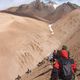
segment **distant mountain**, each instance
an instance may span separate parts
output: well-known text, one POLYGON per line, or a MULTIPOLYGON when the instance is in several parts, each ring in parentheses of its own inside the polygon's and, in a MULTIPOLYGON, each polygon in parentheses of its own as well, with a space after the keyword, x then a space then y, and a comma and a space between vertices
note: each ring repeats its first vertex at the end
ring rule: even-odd
POLYGON ((33 2, 29 4, 25 4, 18 7, 13 7, 3 11, 4 12, 5 12, 17 15, 21 16, 25 16, 34 18, 49 22, 50 23, 51 23, 55 22, 61 18, 65 15, 78 8, 79 8, 79 6, 75 4, 73 4, 69 2, 63 4, 59 6, 55 9, 55 8, 57 5, 57 4, 50 2, 46 4, 42 2, 36 3, 38 2, 34 1, 33 2))
POLYGON ((80 6, 79 6, 75 4, 73 4, 69 2, 65 3, 61 4, 63 5, 58 6, 54 12, 46 16, 45 19, 49 20, 51 23, 54 22, 55 22, 67 14, 74 10, 78 8, 80 8, 80 6))
POLYGON ((43 18, 48 15, 48 14, 53 13, 54 9, 53 5, 46 5, 45 3, 41 2, 38 4, 37 5, 36 1, 33 2, 29 4, 25 4, 18 7, 13 7, 3 11, 4 12, 5 12, 18 15, 23 16, 27 16, 31 17, 36 18, 40 17, 43 18))

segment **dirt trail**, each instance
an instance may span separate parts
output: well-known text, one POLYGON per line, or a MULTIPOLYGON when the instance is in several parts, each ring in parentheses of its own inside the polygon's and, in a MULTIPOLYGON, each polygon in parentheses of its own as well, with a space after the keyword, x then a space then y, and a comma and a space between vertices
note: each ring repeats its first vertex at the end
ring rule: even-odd
POLYGON ((37 69, 32 70, 32 72, 28 74, 25 73, 21 78, 21 80, 49 80, 51 76, 50 77, 52 69, 52 65, 47 61, 45 59, 45 63, 36 68, 37 69))

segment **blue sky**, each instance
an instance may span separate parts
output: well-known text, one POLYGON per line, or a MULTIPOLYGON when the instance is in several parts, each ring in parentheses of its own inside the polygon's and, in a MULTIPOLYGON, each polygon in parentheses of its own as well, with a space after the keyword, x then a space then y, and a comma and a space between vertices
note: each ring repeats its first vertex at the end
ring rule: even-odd
MULTIPOLYGON (((23 4, 29 3, 35 0, 0 0, 0 10, 2 10, 13 6, 17 6, 23 4)), ((69 1, 73 3, 75 3, 79 5, 80 5, 80 0, 52 0, 58 3, 59 4, 61 4, 65 2, 69 1)), ((44 0, 42 1, 46 1, 48 0, 44 0)))
POLYGON ((57 2, 61 4, 62 3, 66 2, 70 2, 80 5, 80 0, 54 0, 57 2))

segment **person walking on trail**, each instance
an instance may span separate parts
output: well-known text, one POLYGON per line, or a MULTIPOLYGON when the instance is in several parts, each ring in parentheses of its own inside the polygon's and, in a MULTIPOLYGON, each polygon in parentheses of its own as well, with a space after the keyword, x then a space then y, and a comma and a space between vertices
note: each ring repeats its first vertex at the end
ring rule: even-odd
POLYGON ((71 80, 72 78, 72 67, 68 56, 68 52, 66 50, 62 50, 61 53, 60 68, 60 75, 61 79, 66 80, 71 80))
POLYGON ((58 51, 54 50, 53 55, 53 59, 57 59, 57 52, 58 51))
POLYGON ((76 76, 75 78, 75 74, 77 70, 77 65, 76 61, 73 60, 75 59, 70 59, 72 70, 72 80, 75 80, 76 76))
POLYGON ((61 53, 61 57, 60 66, 61 64, 60 68, 61 66, 60 70, 61 68, 60 74, 61 74, 63 75, 59 75, 61 76, 63 80, 72 80, 75 72, 76 72, 76 62, 74 62, 74 60, 69 57, 69 53, 65 50, 62 50, 61 53))
POLYGON ((57 51, 55 49, 53 52, 49 57, 50 58, 48 58, 51 63, 53 62, 54 61, 52 60, 57 58, 57 51))
POLYGON ((62 46, 62 50, 58 53, 60 53, 59 56, 60 56, 60 60, 54 59, 53 60, 53 68, 51 76, 53 78, 50 80, 60 80, 58 79, 63 80, 75 80, 75 78, 73 78, 74 74, 76 71, 76 64, 74 60, 72 59, 70 59, 68 51, 65 49, 64 50, 62 46))
POLYGON ((51 75, 51 80, 58 80, 59 78, 59 66, 60 68, 59 63, 57 59, 53 59, 53 69, 51 75))
POLYGON ((52 61, 53 65, 53 69, 51 75, 51 80, 58 80, 59 78, 59 67, 58 56, 57 52, 59 51, 54 50, 53 53, 53 57, 52 61))
POLYGON ((70 57, 70 51, 69 51, 67 46, 65 45, 63 45, 62 48, 62 50, 66 50, 68 53, 68 57, 70 57))

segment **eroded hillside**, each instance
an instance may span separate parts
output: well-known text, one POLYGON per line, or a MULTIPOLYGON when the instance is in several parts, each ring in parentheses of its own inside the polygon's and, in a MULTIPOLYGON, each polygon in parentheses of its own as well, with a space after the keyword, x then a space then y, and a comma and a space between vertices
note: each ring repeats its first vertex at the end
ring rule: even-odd
POLYGON ((75 58, 73 59, 76 59, 78 64, 78 66, 80 66, 79 61, 80 61, 79 57, 80 53, 80 35, 79 37, 80 31, 80 9, 78 9, 74 11, 69 14, 65 17, 64 17, 54 24, 53 23, 53 27, 55 34, 54 34, 58 40, 59 39, 61 42, 65 42, 62 44, 66 44, 69 48, 71 52, 71 56, 75 58))
MULTIPOLYGON (((73 57, 77 62, 77 68, 80 70, 80 62, 79 63, 80 59, 79 56, 80 58, 80 35, 79 37, 80 31, 80 10, 78 10, 80 9, 76 10, 72 12, 62 19, 57 22, 53 24, 53 29, 55 34, 54 35, 56 38, 57 39, 62 43, 60 44, 66 44, 68 47, 71 53, 71 57, 73 57)), ((44 64, 39 67, 38 67, 35 69, 29 74, 25 74, 20 78, 23 80, 50 80, 51 74, 51 65, 48 63, 46 63, 44 64)), ((80 77, 78 76, 77 75, 75 80, 80 80, 80 77)), ((77 74, 80 73, 80 71, 79 72, 75 73, 77 74)), ((61 46, 58 48, 61 49, 61 46)))
POLYGON ((80 11, 79 9, 72 12, 66 16, 55 23, 53 25, 54 35, 51 34, 48 27, 48 24, 41 21, 36 20, 34 19, 21 17, 8 14, 4 13, 0 13, 0 46, 0 79, 3 80, 14 80, 15 78, 18 74, 21 75, 25 73, 25 70, 26 72, 28 68, 32 69, 36 67, 37 63, 41 61, 44 57, 48 56, 54 49, 58 49, 62 44, 66 43, 72 50, 73 51, 72 53, 73 57, 75 53, 73 45, 74 46, 76 47, 78 52, 80 46, 79 43, 80 43, 79 40, 80 20, 80 11), (74 45, 78 45, 76 46, 74 45), (77 38, 79 39, 76 39, 77 38))
POLYGON ((58 48, 60 44, 59 40, 58 40, 50 34, 50 32, 48 28, 48 24, 34 19, 29 18, 25 18, 12 15, 4 13, 0 13, 0 24, 1 22, 0 27, 0 79, 3 80, 14 80, 14 79, 18 74, 22 75, 27 69, 28 68, 34 68, 38 62, 42 60, 45 56, 49 55, 53 50, 54 49, 58 48))

